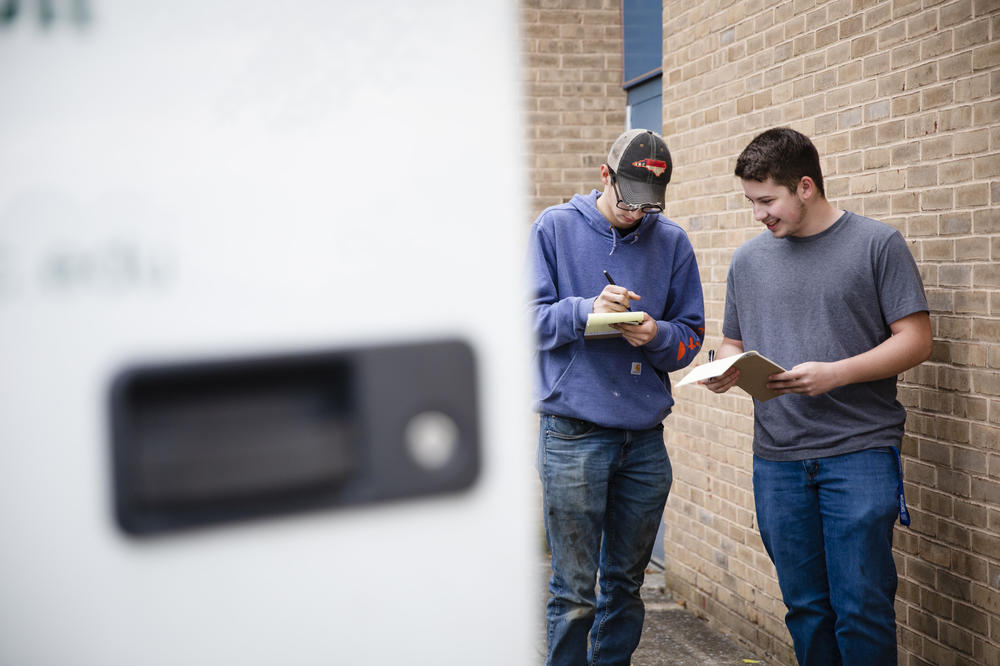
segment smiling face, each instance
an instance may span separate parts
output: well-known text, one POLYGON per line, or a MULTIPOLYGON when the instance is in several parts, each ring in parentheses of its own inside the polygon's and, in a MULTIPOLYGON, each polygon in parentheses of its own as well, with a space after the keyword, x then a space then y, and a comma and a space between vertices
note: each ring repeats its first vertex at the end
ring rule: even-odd
MULTIPOLYGON (((810 178, 803 176, 794 192, 768 178, 762 182, 744 179, 742 183, 745 196, 751 203, 755 220, 765 225, 775 238, 812 236, 826 229, 836 218, 829 215, 820 215, 807 205, 812 199, 817 199, 815 187, 810 178)), ((812 202, 825 204, 825 200, 812 202)))

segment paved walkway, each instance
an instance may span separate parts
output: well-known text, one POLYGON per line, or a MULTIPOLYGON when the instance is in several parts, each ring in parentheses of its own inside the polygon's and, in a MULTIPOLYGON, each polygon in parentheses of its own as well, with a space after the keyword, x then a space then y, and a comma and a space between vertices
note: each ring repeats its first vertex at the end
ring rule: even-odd
MULTIPOLYGON (((711 666, 757 664, 766 666, 768 662, 719 632, 673 601, 665 591, 662 572, 651 567, 647 572, 642 594, 646 609, 646 616, 641 641, 632 659, 632 666, 711 666)), ((542 591, 543 609, 550 569, 547 559, 542 565, 542 576, 545 586, 542 591)), ((539 664, 544 660, 544 627, 539 633, 539 664)))

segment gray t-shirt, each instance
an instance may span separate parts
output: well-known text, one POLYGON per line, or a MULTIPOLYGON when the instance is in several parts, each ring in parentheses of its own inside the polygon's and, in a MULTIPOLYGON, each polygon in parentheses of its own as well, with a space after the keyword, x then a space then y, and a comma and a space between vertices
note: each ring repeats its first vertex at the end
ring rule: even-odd
MULTIPOLYGON (((726 337, 742 341, 745 350, 755 350, 786 368, 808 361, 830 362, 854 356, 873 348, 891 336, 889 324, 916 312, 929 310, 917 266, 901 234, 888 225, 847 211, 830 228, 811 237, 775 239, 767 230, 736 250, 729 269, 723 333, 726 337)), ((881 446, 899 446, 907 414, 896 398, 896 376, 882 380, 843 386, 816 397, 788 393, 765 402, 755 401, 754 453, 773 461, 790 461, 838 455, 881 446)))

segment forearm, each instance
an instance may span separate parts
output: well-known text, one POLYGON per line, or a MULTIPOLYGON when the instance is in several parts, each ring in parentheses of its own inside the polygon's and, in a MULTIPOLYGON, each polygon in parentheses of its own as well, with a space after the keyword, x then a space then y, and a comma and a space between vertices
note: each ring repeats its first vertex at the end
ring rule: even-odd
POLYGON ((723 337, 723 341, 716 351, 715 358, 720 359, 743 353, 745 351, 743 345, 742 340, 737 340, 726 337, 723 337))
POLYGON ((845 385, 870 382, 893 377, 924 361, 930 356, 932 344, 929 318, 926 312, 917 312, 889 325, 893 335, 872 349, 857 355, 833 362, 804 362, 783 373, 774 374, 767 387, 782 393, 797 393, 815 396, 845 385))
POLYGON ((671 372, 687 366, 691 363, 701 347, 703 336, 702 330, 696 331, 688 324, 679 322, 656 321, 658 331, 654 340, 642 348, 646 356, 655 367, 664 372, 671 372))
POLYGON ((586 318, 585 312, 592 309, 593 299, 587 299, 576 297, 571 297, 552 303, 536 303, 531 306, 531 314, 538 348, 542 350, 550 350, 569 343, 581 337, 586 318))

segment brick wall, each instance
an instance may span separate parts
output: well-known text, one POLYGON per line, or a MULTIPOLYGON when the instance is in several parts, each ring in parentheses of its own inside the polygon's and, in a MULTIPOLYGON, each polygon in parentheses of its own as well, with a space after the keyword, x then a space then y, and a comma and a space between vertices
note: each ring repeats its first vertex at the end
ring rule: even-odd
POLYGON ((530 223, 545 207, 566 201, 574 194, 601 188, 599 168, 612 141, 624 130, 626 97, 622 87, 622 32, 620 3, 616 0, 521 0, 521 21, 526 143, 530 193, 530 223))
MULTIPOLYGON (((664 1, 664 132, 675 158, 675 174, 668 192, 667 214, 688 229, 700 263, 705 291, 710 347, 720 343, 726 272, 733 249, 758 232, 733 171, 736 156, 756 133, 776 125, 789 125, 812 137, 823 158, 828 197, 837 205, 887 222, 903 232, 920 267, 931 306, 935 346, 933 359, 904 375, 899 396, 910 412, 903 447, 907 496, 913 521, 910 528, 897 527, 895 538, 900 583, 897 604, 901 664, 1000 664, 1000 2, 981 0, 705 1, 664 1)), ((755 526, 751 478, 752 403, 739 390, 719 397, 697 386, 676 390, 677 406, 667 422, 675 482, 666 513, 667 586, 713 624, 768 652, 777 663, 794 664, 778 586, 755 526)))

